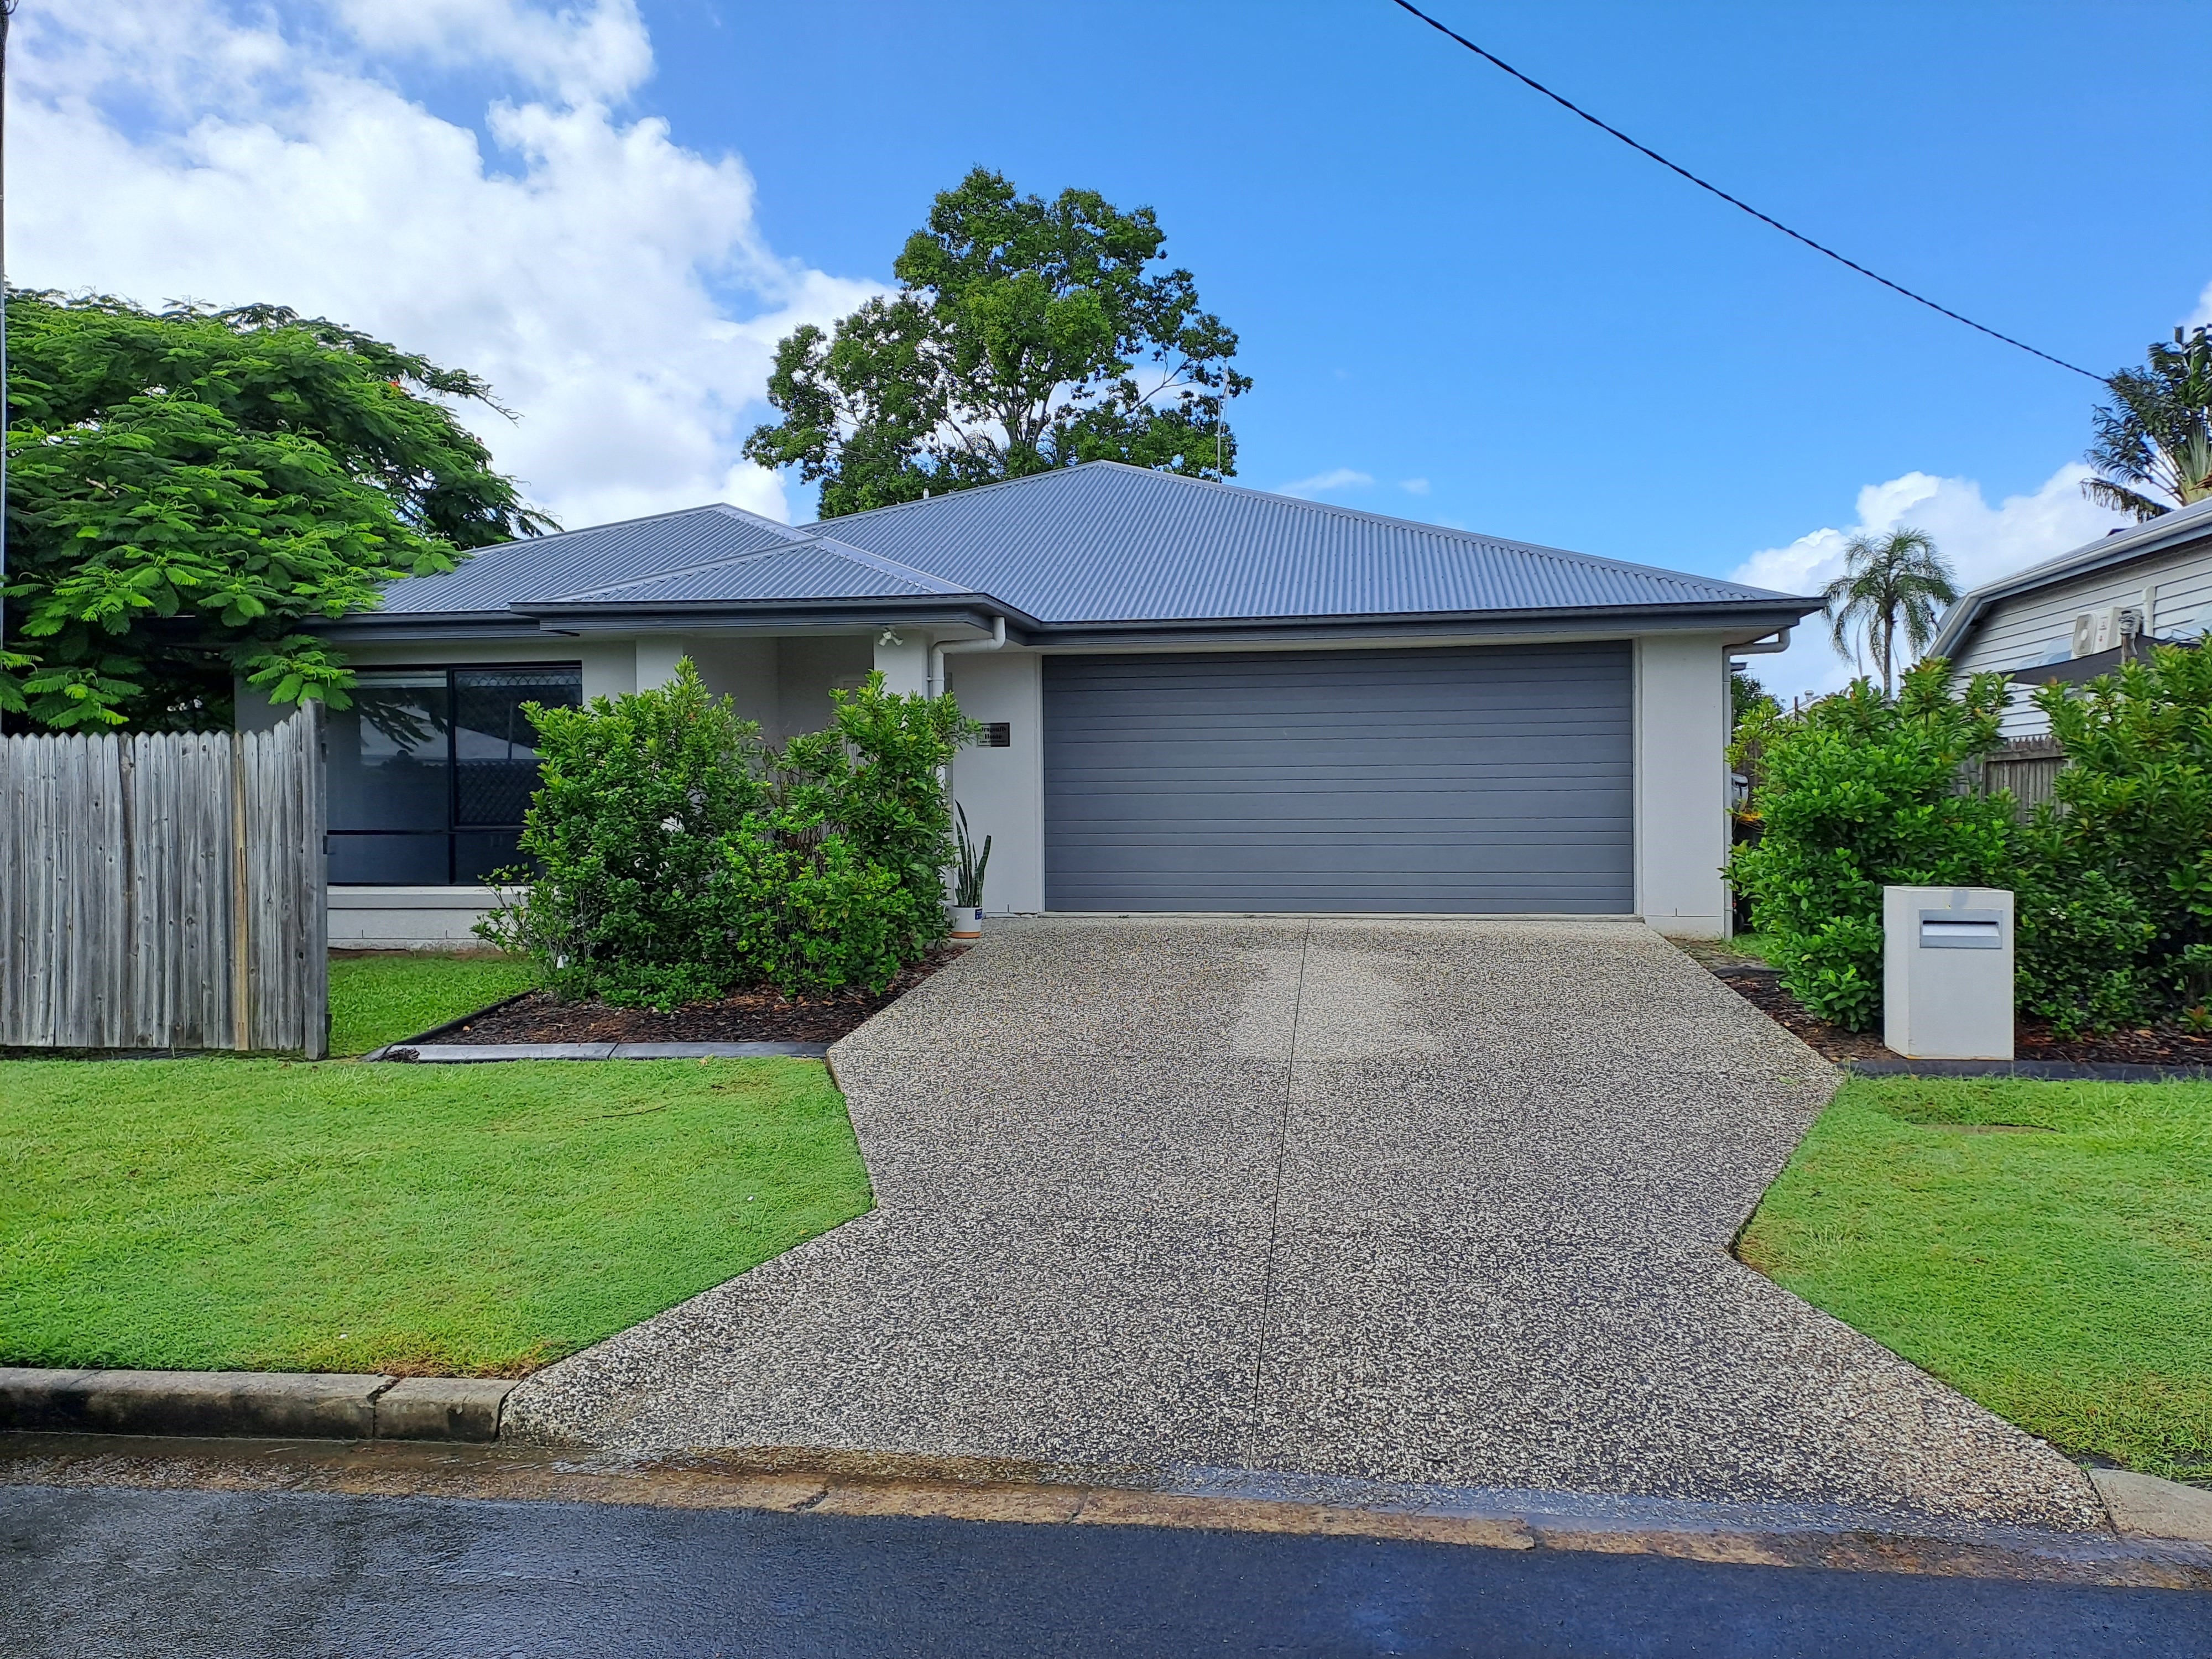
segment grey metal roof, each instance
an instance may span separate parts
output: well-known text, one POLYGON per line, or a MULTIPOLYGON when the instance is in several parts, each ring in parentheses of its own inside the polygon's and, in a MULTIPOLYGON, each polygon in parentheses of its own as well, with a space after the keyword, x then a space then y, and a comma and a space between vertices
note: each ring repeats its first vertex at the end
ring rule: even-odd
POLYGON ((666 605, 672 602, 734 602, 801 599, 836 599, 967 593, 969 589, 827 538, 787 544, 781 547, 605 587, 559 596, 550 604, 562 605, 666 605))
POLYGON ((1966 592, 1947 610, 1924 655, 1954 657, 1969 633, 1992 603, 2212 535, 2212 499, 2173 510, 2130 529, 2117 531, 2049 561, 1966 592))
POLYGON ((1113 463, 1097 462, 793 529, 727 507, 703 508, 488 549, 453 574, 393 583, 383 617, 475 614, 516 606, 530 614, 602 612, 612 619, 641 606, 720 605, 956 595, 977 597, 1043 628, 1543 613, 1811 610, 1818 602, 1709 578, 1587 556, 1113 463))
POLYGON ((836 536, 995 597, 1046 623, 1373 616, 1709 603, 1781 597, 1763 590, 1102 461, 833 520, 836 536))
POLYGON ((597 588, 791 544, 801 538, 792 527, 734 507, 716 504, 538 538, 524 538, 480 550, 449 574, 399 580, 387 586, 380 615, 496 612, 520 602, 550 598, 583 587, 597 588))

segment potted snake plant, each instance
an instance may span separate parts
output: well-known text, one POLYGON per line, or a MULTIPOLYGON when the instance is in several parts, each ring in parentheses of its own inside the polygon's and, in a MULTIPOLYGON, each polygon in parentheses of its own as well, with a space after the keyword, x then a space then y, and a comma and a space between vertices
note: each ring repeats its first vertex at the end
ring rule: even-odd
POLYGON ((991 850, 991 836, 985 836, 979 848, 971 836, 963 807, 956 803, 957 821, 955 830, 958 859, 953 883, 954 894, 945 905, 951 935, 957 941, 972 941, 980 938, 982 922, 981 905, 985 875, 991 850))

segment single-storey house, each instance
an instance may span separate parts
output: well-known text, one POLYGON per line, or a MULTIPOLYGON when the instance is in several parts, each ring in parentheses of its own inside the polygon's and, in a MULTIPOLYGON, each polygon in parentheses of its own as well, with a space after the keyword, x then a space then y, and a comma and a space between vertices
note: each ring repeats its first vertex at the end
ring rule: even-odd
POLYGON ((2031 756, 2037 741, 2047 739, 2048 720, 2031 700, 2033 689, 2051 680, 2075 684, 2106 672, 2152 641, 2194 642, 2212 629, 2212 499, 2109 534, 2056 558, 1967 592, 1946 611, 1927 654, 1948 658, 1960 676, 1994 671, 2013 674, 2015 684, 2003 730, 2031 756))
POLYGON ((955 762, 951 782, 976 833, 994 836, 988 911, 1498 913, 1637 915, 1682 937, 1724 933, 1730 654, 1777 647, 1817 600, 1110 463, 1094 463, 795 528, 720 504, 495 546, 447 574, 394 583, 380 610, 323 628, 360 672, 359 696, 330 723, 331 943, 416 945, 463 939, 488 901, 483 875, 510 860, 536 772, 524 702, 569 702, 662 684, 684 656, 772 738, 826 725, 832 692, 880 669, 895 691, 953 694, 989 735, 955 762))

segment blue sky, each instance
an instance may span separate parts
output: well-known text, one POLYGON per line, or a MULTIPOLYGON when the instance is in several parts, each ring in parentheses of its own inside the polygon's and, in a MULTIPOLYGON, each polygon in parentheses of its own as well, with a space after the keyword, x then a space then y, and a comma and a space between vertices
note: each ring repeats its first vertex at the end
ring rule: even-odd
MULTIPOLYGON (((933 194, 979 161, 1042 193, 1075 183, 1159 211, 1170 252, 1243 338, 1241 482, 1623 558, 1802 586, 1832 569, 1838 532, 1927 519, 1973 578, 2062 550, 2111 521, 2080 506, 2067 467, 2084 447, 2096 386, 1911 305, 1694 191, 1379 0, 1076 5, 597 0, 562 12, 524 0, 335 0, 265 9, 210 0, 84 0, 27 31, 30 68, 20 100, 54 161, 46 193, 11 146, 9 196, 28 195, 21 246, 32 280, 314 304, 490 369, 518 393, 526 427, 493 438, 574 523, 705 489, 805 516, 807 493, 729 472, 775 333, 880 284, 933 194), (228 202, 142 244, 87 225, 66 198, 122 154, 145 168, 147 191, 228 202), (696 458, 648 487, 659 379, 697 372, 696 458), (418 241, 372 236, 381 190, 428 227, 418 241), (159 56, 175 12, 225 47, 159 56), (523 252, 441 254, 437 227, 475 242, 511 238, 523 252), (274 208, 239 208, 256 177, 280 181, 274 208), (421 148, 396 179, 368 153, 421 148)), ((1899 281, 2077 363, 2109 370, 2206 308, 2212 224, 2191 191, 2207 98, 2166 67, 2206 60, 2212 8, 2129 4, 1522 4, 1434 0, 1444 20, 1687 167, 1899 281)), ((1801 650, 1776 672, 1809 688, 1839 671, 1801 650)))

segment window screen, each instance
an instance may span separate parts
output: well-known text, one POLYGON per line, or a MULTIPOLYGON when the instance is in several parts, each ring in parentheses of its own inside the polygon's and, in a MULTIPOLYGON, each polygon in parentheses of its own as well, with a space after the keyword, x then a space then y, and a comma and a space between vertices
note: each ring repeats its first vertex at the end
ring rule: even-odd
POLYGON ((330 880, 335 884, 426 885, 474 884, 518 859, 518 836, 538 776, 535 732, 522 705, 576 706, 581 700, 580 666, 576 665, 532 665, 476 668, 360 671, 352 708, 331 713, 329 724, 330 880))

